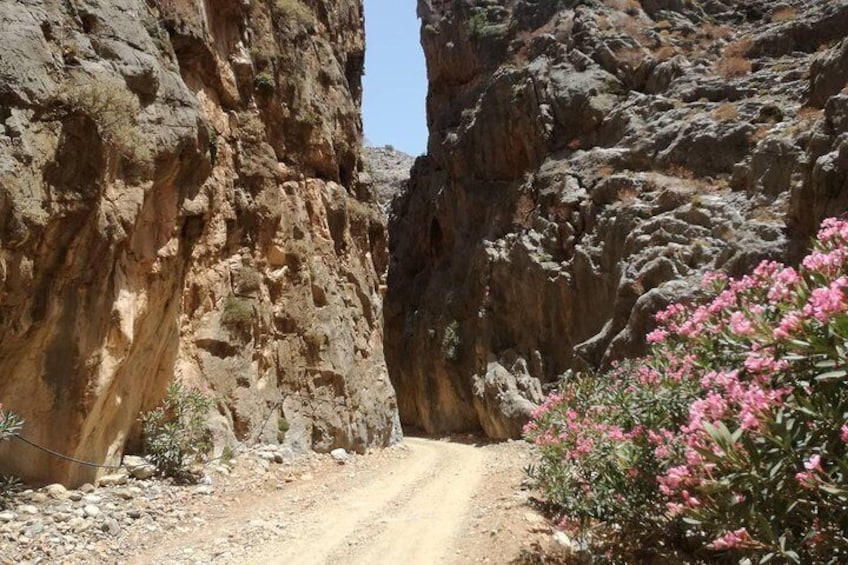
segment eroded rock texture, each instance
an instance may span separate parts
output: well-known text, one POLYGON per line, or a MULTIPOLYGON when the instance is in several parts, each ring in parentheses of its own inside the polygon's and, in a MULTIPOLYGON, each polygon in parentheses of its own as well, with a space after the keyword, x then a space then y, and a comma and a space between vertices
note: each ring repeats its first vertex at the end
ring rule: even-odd
POLYGON ((407 193, 397 202, 390 226, 389 290, 386 301, 386 354, 403 421, 433 431, 482 429, 492 437, 516 437, 545 386, 569 368, 602 368, 614 359, 641 353, 655 310, 695 293, 702 271, 720 268, 739 274, 764 258, 793 258, 824 216, 842 213, 848 203, 847 70, 848 1, 821 0, 773 2, 744 0, 674 1, 593 0, 589 1, 517 0, 507 2, 418 0, 428 69, 429 154, 417 161, 407 193))
MULTIPOLYGON (((218 443, 277 439, 288 425, 285 442, 301 448, 361 450, 399 438, 394 394, 384 369, 378 273, 385 269, 385 232, 378 209, 359 180, 361 133, 359 109, 364 45, 360 0, 263 1, 112 0, 108 2, 35 0, 0 3, 0 402, 26 419, 25 435, 39 444, 83 460, 116 463, 128 444, 138 440, 138 413, 155 405, 174 376, 216 394, 218 443)), ((96 470, 63 462, 11 440, 0 446, 0 471, 32 479, 76 484, 93 478, 96 470)))

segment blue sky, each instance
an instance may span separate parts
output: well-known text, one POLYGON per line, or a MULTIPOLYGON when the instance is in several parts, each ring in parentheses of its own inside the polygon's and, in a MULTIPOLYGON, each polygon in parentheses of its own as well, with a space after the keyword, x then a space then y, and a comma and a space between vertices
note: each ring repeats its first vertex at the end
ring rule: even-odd
POLYGON ((363 109, 366 140, 373 146, 383 146, 389 144, 406 153, 417 155, 425 153, 427 136, 425 110, 426 88, 426 69, 419 39, 419 22, 416 15, 416 0, 365 0, 366 44, 366 54, 363 109))

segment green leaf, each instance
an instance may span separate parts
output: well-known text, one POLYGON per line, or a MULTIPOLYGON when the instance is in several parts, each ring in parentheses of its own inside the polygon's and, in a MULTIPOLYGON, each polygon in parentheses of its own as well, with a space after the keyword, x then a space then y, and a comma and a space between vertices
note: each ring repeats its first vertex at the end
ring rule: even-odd
POLYGON ((816 380, 821 382, 822 381, 836 380, 844 378, 848 373, 845 369, 837 369, 839 370, 830 371, 820 374, 816 378, 816 380))

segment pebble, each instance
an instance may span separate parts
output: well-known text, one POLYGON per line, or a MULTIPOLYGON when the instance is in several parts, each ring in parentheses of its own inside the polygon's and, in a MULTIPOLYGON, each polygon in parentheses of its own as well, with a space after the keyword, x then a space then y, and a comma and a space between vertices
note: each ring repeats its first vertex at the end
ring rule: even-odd
POLYGON ((346 462, 349 458, 349 454, 344 448, 338 448, 331 451, 330 454, 333 459, 338 462, 346 462))
POLYGON ((0 522, 9 522, 15 520, 16 516, 17 515, 13 512, 9 511, 2 511, 4 512, 0 512, 0 522))
POLYGON ((80 501, 82 498, 82 493, 78 491, 69 491, 67 497, 68 499, 75 502, 80 501))
POLYGON ((93 484, 87 483, 86 483, 81 486, 80 486, 78 490, 83 493, 86 494, 94 492, 95 488, 93 484))
POLYGON ((22 505, 17 508, 20 513, 34 515, 38 514, 39 512, 37 507, 33 505, 22 505))
POLYGON ((86 504, 95 505, 99 504, 104 500, 100 496, 92 494, 87 495, 82 497, 82 501, 86 504))
POLYGON ((69 494, 67 489, 61 484, 56 483, 46 486, 44 489, 47 495, 52 498, 60 500, 64 499, 69 498, 69 494))
POLYGON ((127 483, 128 479, 128 475, 125 473, 117 473, 103 476, 98 479, 98 485, 102 487, 115 486, 123 485, 127 483))
POLYGON ((87 504, 83 510, 86 516, 93 518, 101 514, 100 509, 96 506, 92 504, 87 504))
POLYGON ((128 455, 123 458, 123 463, 130 475, 139 480, 146 480, 150 478, 155 474, 156 470, 155 466, 145 459, 141 457, 128 455))

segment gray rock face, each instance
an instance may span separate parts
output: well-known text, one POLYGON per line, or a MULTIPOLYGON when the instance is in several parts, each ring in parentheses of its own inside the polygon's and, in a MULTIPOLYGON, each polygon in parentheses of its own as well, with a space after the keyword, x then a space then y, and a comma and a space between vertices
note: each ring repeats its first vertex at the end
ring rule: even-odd
POLYGON ((429 154, 416 162, 408 190, 395 202, 390 223, 390 266, 385 307, 387 360, 403 421, 434 432, 482 429, 492 437, 516 437, 544 388, 568 369, 606 367, 612 360, 641 353, 656 310, 698 293, 698 281, 705 270, 723 269, 738 275, 765 258, 793 258, 823 217, 846 210, 845 105, 840 90, 847 4, 814 0, 774 3, 729 0, 706 2, 647 1, 617 8, 611 3, 514 2, 509 9, 483 2, 419 0, 423 42, 428 64, 429 154))

